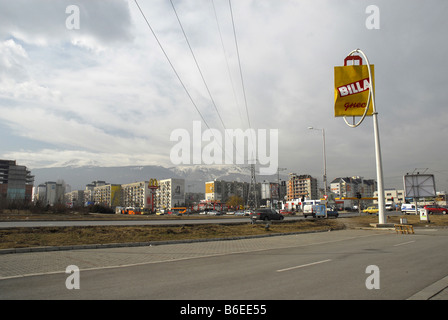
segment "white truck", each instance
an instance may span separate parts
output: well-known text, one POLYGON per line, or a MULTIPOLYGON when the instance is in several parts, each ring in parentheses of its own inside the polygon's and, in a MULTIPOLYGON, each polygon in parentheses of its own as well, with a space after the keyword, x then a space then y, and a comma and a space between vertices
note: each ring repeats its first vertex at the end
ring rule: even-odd
POLYGON ((415 204, 411 204, 405 203, 401 205, 401 212, 407 215, 410 214, 419 214, 419 211, 418 213, 415 207, 415 204))

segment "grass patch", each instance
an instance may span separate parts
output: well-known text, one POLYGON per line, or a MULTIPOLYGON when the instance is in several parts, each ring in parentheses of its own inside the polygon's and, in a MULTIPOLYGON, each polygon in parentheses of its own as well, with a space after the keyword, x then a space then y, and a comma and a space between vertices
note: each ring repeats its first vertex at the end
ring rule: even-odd
MULTIPOLYGON (((22 228, 0 229, 0 249, 48 246, 62 246, 91 244, 125 243, 176 240, 208 239, 217 238, 230 238, 244 236, 302 232, 313 231, 338 230, 349 228, 370 227, 370 223, 378 223, 378 216, 356 216, 334 219, 308 219, 292 221, 273 222, 267 230, 264 222, 253 224, 243 221, 238 224, 197 224, 154 226, 156 225, 138 226, 118 226, 52 227, 22 228)), ((425 222, 420 222, 419 216, 410 215, 408 216, 387 216, 387 222, 398 224, 401 217, 405 217, 414 227, 448 227, 448 215, 431 215, 429 224, 425 222)), ((172 217, 176 219, 181 217, 172 217)))
POLYGON ((344 225, 336 219, 323 219, 321 220, 305 220, 294 222, 272 223, 267 230, 264 223, 252 224, 248 223, 236 224, 213 224, 154 226, 99 226, 77 227, 48 227, 24 228, 0 229, 0 249, 45 246, 64 246, 86 244, 122 243, 175 240, 218 238, 229 238, 241 236, 260 235, 283 233, 291 233, 304 231, 333 230, 343 229, 344 225))

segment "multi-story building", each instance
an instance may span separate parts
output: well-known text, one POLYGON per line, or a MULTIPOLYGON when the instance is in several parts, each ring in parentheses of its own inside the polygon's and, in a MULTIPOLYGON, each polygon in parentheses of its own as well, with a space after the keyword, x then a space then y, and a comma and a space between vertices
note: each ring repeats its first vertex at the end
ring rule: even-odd
POLYGON ((30 202, 32 199, 32 195, 34 180, 34 176, 32 176, 30 171, 24 166, 17 165, 15 160, 0 160, 0 198, 5 199, 9 201, 21 201, 30 202))
MULTIPOLYGON (((244 203, 247 203, 250 183, 246 182, 217 180, 212 181, 205 182, 205 200, 211 202, 215 201, 223 203, 227 202, 231 196, 237 196, 241 197, 244 201, 244 203)), ((256 183, 255 186, 256 200, 257 204, 261 202, 261 183, 256 183)))
MULTIPOLYGON (((373 198, 375 192, 377 188, 377 184, 375 180, 371 179, 364 179, 363 177, 355 176, 352 177, 336 178, 331 183, 331 192, 335 194, 337 198, 338 197, 351 198, 356 198, 358 194, 363 198, 373 198)), ((357 200, 350 200, 345 202, 345 206, 352 206, 357 204, 357 200)), ((373 203, 373 200, 364 200, 363 204, 366 205, 373 203)))
POLYGON ((156 192, 155 203, 155 207, 158 209, 170 209, 176 207, 180 207, 185 205, 185 179, 175 179, 171 178, 158 181, 159 187, 156 192))
POLYGON ((65 198, 66 204, 68 207, 77 207, 84 206, 84 190, 74 190, 76 191, 72 191, 65 194, 65 198))
POLYGON ((65 185, 60 182, 48 181, 44 183, 37 186, 34 193, 34 201, 38 201, 41 205, 48 205, 52 206, 56 204, 60 204, 64 203, 65 185))
POLYGON ((298 175, 294 173, 290 173, 288 182, 287 183, 287 200, 290 201, 294 199, 318 199, 317 183, 317 179, 309 175, 298 175))
POLYGON ((106 185, 94 187, 94 203, 97 204, 109 207, 115 207, 121 205, 121 185, 117 184, 106 184, 106 185))
POLYGON ((149 208, 151 204, 151 191, 148 187, 149 181, 143 181, 139 182, 131 183, 121 185, 122 199, 122 206, 127 207, 136 207, 149 208))
MULTIPOLYGON (((400 208, 401 204, 405 203, 405 192, 404 190, 390 189, 386 189, 384 190, 385 204, 390 205, 391 209, 393 209, 398 206, 400 208)), ((377 198, 378 196, 378 191, 375 191, 373 196, 377 198)), ((373 202, 374 204, 378 204, 378 200, 374 200, 373 202)))
POLYGON ((86 185, 84 192, 84 201, 85 205, 95 204, 94 197, 94 188, 99 186, 103 186, 107 184, 105 181, 100 181, 96 180, 98 181, 94 181, 91 183, 86 185))

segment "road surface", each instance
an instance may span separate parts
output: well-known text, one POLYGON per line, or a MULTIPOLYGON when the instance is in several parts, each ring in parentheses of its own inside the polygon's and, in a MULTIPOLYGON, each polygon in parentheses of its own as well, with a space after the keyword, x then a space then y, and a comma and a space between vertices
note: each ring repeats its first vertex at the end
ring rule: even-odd
MULTIPOLYGON (((137 299, 236 300, 359 299, 408 299, 441 280, 448 279, 448 229, 427 229, 416 229, 416 234, 404 235, 389 231, 357 230, 347 230, 251 239, 162 245, 158 246, 5 254, 0 255, 0 299, 137 299), (67 289, 66 280, 76 273, 64 273, 69 265, 79 267, 79 289, 67 289), (379 287, 368 290, 368 284, 379 287)), ((418 297, 427 300, 435 293, 418 297)))

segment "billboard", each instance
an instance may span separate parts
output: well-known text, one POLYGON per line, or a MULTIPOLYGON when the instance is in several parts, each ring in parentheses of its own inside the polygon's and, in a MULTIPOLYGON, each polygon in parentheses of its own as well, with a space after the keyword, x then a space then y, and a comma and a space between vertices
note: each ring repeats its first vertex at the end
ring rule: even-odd
MULTIPOLYGON (((351 65, 349 66, 342 66, 334 67, 334 113, 335 117, 350 116, 363 116, 367 106, 368 98, 370 94, 370 86, 369 73, 367 65, 351 65)), ((375 88, 374 83, 374 65, 370 65, 372 76, 373 88, 375 88)), ((374 113, 370 103, 366 116, 370 116, 374 113)))
POLYGON ((405 175, 404 180, 405 196, 410 198, 429 197, 435 197, 436 195, 435 182, 434 175, 430 174, 413 174, 411 175, 405 175))

